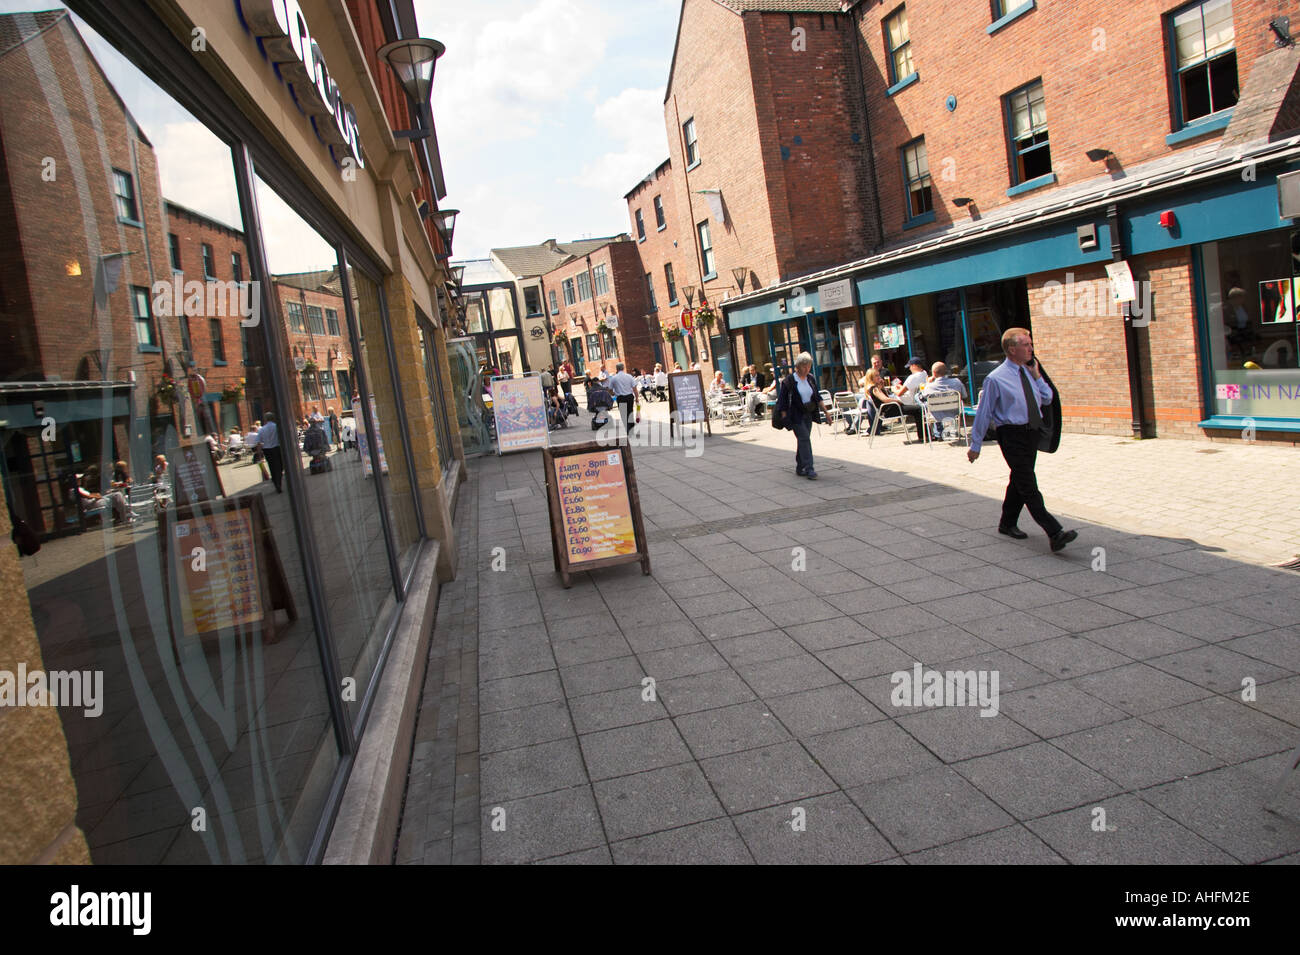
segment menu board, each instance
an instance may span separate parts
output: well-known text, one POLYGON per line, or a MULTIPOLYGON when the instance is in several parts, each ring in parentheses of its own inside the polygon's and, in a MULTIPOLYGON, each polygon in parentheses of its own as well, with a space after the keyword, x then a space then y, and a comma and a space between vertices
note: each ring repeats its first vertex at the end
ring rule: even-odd
POLYGON ((630 562, 641 562, 644 575, 650 573, 649 557, 630 450, 626 444, 615 446, 593 442, 561 449, 544 449, 543 456, 550 509, 553 550, 556 570, 560 572, 564 587, 570 587, 572 568, 587 570, 630 562))
POLYGON ((670 436, 673 432, 674 425, 703 421, 711 435, 711 425, 708 416, 702 372, 697 369, 689 371, 669 373, 669 390, 670 436))
POLYGON ((209 447, 205 441, 184 444, 168 449, 168 467, 173 485, 173 497, 177 504, 197 503, 224 496, 224 489, 209 447))
POLYGON ((498 444, 498 454, 508 451, 547 446, 549 433, 545 403, 540 375, 529 375, 521 378, 501 377, 492 379, 491 388, 498 444))
POLYGON ((292 622, 297 613, 260 494, 176 507, 160 514, 159 544, 167 577, 173 635, 199 636, 230 628, 260 628, 268 643, 276 640, 275 611, 284 609, 292 622))

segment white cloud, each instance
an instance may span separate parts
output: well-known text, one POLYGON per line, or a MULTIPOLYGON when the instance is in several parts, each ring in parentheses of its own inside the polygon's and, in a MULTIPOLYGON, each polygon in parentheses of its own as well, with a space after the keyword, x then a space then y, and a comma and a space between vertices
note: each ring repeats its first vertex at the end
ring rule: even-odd
POLYGON ((622 196, 646 175, 652 172, 668 156, 663 114, 663 100, 661 91, 628 88, 598 105, 593 112, 593 120, 607 135, 614 147, 583 165, 579 175, 569 181, 622 202, 622 196))

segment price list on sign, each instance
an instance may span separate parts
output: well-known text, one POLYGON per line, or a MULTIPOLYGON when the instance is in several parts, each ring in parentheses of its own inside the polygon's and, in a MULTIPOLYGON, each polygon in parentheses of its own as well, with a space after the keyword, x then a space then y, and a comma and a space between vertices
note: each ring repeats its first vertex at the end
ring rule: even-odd
POLYGON ((564 535, 569 563, 573 564, 635 554, 637 549, 627 485, 624 477, 622 452, 617 450, 596 454, 556 459, 554 463, 564 524, 564 535))
POLYGON ((184 584, 183 594, 188 605, 188 618, 195 633, 211 632, 225 627, 240 626, 260 621, 264 615, 258 563, 258 548, 251 511, 240 509, 196 516, 173 526, 177 547, 183 562, 184 584))

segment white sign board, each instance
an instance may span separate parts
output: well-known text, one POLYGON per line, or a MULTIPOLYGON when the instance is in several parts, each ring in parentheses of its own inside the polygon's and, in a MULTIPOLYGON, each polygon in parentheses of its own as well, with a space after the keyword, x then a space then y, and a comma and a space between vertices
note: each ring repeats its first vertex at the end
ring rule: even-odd
POLYGON ((852 302, 851 286, 849 278, 835 282, 818 286, 819 305, 821 311, 830 311, 851 306, 852 302))
POLYGON ((1110 263, 1105 265, 1111 284, 1116 303, 1124 303, 1134 301, 1137 296, 1133 276, 1129 265, 1125 260, 1115 263, 1110 263))

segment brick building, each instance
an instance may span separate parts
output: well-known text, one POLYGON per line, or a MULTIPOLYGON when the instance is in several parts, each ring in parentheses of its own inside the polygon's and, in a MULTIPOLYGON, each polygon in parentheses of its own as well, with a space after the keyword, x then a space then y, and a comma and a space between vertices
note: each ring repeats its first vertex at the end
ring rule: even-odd
POLYGON ((1063 396, 1067 429, 1128 434, 1295 439, 1300 430, 1300 372, 1292 295, 1291 222, 1300 209, 1279 203, 1279 179, 1300 161, 1300 91, 1294 86, 1300 52, 1269 24, 1295 6, 1280 0, 1227 0, 1043 3, 950 4, 935 0, 815 4, 685 0, 666 112, 673 168, 693 134, 699 164, 680 190, 697 221, 705 187, 720 189, 735 230, 713 229, 718 283, 739 255, 767 286, 722 304, 737 355, 784 364, 801 349, 813 353, 824 388, 851 386, 875 348, 899 371, 909 352, 957 366, 975 397, 986 374, 1001 361, 1000 332, 1011 325, 1028 326, 1063 396), (840 217, 823 204, 816 220, 817 190, 790 182, 835 182, 855 215, 839 240, 840 217), (859 112, 828 124, 794 98, 859 112), (727 165, 702 181, 714 153, 720 128, 727 165), (757 236, 761 219, 760 169, 766 189, 770 237, 757 236), (1135 281, 1127 310, 1114 302, 1126 274, 1135 281), (708 99, 688 98, 692 82, 712 89, 708 99), (807 233, 821 226, 829 237, 824 250, 807 233), (859 136, 866 156, 841 148, 859 136), (801 177, 781 174, 804 157, 801 177), (845 54, 861 71, 837 69, 845 54), (765 94, 777 74, 782 93, 765 94))
POLYGON ((637 246, 628 235, 619 235, 594 248, 571 254, 541 278, 549 294, 555 293, 559 314, 552 319, 555 332, 563 331, 568 338, 564 349, 578 370, 605 371, 612 374, 620 360, 630 370, 652 368, 655 360, 647 317, 652 312, 650 279, 637 246))
POLYGON ((632 235, 638 244, 648 295, 647 331, 650 336, 655 362, 664 362, 669 371, 675 361, 685 368, 700 358, 700 342, 690 335, 670 342, 664 338, 664 331, 681 328, 683 310, 699 302, 698 270, 693 246, 685 237, 688 230, 679 207, 671 159, 664 161, 625 195, 632 224, 632 235))
POLYGON ((345 323, 341 282, 338 269, 323 271, 275 275, 275 297, 280 306, 289 340, 290 351, 296 372, 297 399, 306 414, 315 406, 327 418, 330 411, 337 413, 351 407, 355 378, 355 365, 345 323))

